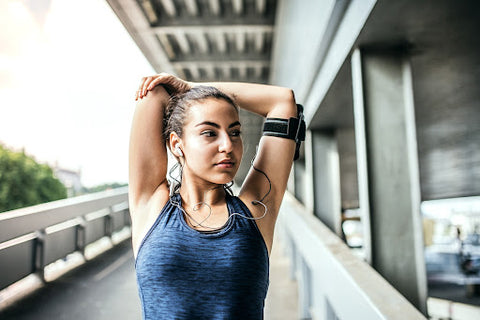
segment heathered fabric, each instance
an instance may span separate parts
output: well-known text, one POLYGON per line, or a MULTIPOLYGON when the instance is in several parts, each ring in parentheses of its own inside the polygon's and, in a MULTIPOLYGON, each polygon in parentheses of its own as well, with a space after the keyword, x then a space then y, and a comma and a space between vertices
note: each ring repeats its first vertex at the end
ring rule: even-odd
MULTIPOLYGON (((230 319, 263 319, 264 302, 268 287, 268 276, 269 264, 267 248, 255 222, 233 214, 225 227, 214 233, 199 232, 188 226, 180 209, 172 204, 173 200, 181 205, 181 197, 176 193, 166 204, 156 221, 143 240, 135 263, 139 293, 143 310, 143 319, 230 319)), ((230 215, 235 212, 251 217, 250 211, 238 197, 227 195, 227 205, 230 215)))

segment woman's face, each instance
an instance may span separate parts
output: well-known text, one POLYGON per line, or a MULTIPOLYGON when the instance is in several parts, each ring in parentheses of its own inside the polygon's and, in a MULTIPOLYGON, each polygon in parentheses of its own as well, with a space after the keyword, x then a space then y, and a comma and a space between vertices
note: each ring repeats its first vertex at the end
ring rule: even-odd
POLYGON ((198 179, 202 182, 218 184, 224 184, 232 181, 239 167, 243 152, 243 143, 240 134, 241 127, 237 110, 230 104, 222 99, 210 98, 200 102, 195 102, 190 106, 183 130, 183 136, 181 140, 185 161, 183 173, 187 177, 191 179, 198 179))

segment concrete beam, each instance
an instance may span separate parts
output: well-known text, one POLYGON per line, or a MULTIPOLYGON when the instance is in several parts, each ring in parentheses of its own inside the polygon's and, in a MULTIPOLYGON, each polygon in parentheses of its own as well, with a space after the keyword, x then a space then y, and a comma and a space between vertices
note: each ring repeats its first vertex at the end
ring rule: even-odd
POLYGON ((177 11, 174 4, 172 0, 160 0, 161 4, 168 16, 173 17, 174 17, 177 15, 177 11))
POLYGON ((257 13, 262 14, 266 13, 265 12, 266 6, 266 0, 256 0, 256 7, 257 13))
POLYGON ((169 59, 174 59, 176 56, 175 51, 172 46, 166 34, 161 34, 157 36, 163 48, 169 59))
POLYGON ((241 15, 243 11, 243 0, 232 0, 233 9, 236 15, 241 15))
POLYGON ((190 68, 191 66, 195 66, 200 65, 205 68, 209 67, 216 68, 214 67, 221 68, 229 68, 233 66, 245 66, 248 68, 261 68, 269 66, 269 61, 258 61, 240 60, 238 61, 222 61, 218 62, 214 61, 206 61, 184 62, 172 62, 172 66, 176 67, 185 68, 190 68))
POLYGON ((226 42, 226 38, 223 32, 219 31, 215 31, 213 32, 216 46, 219 52, 224 53, 225 53, 227 49, 226 42))
POLYGON ((207 37, 206 39, 206 34, 201 32, 197 32, 199 33, 193 34, 193 35, 196 42, 201 53, 205 53, 209 52, 209 47, 207 37))
POLYGON ((185 4, 186 7, 189 14, 193 16, 197 16, 199 11, 198 8, 196 1, 197 0, 184 0, 185 4))
POLYGON ((239 65, 238 63, 239 78, 242 79, 246 79, 247 75, 247 64, 245 63, 240 63, 239 65))
POLYGON ((205 79, 202 80, 210 80, 214 79, 214 72, 212 68, 210 67, 206 67, 202 65, 201 68, 204 71, 205 75, 205 79))
POLYGON ((150 23, 154 24, 157 23, 158 19, 158 17, 152 4, 150 0, 142 0, 140 3, 150 23))
POLYGON ((263 32, 258 32, 254 34, 254 44, 255 50, 256 52, 260 52, 263 50, 264 46, 264 37, 265 39, 263 32))
POLYGON ((185 32, 184 32, 181 30, 177 30, 172 34, 174 35, 181 50, 184 54, 188 54, 191 52, 191 48, 185 32))
POLYGON ((338 72, 352 50, 352 47, 370 14, 377 0, 366 0, 362 1, 351 1, 346 10, 336 32, 328 46, 329 47, 320 69, 316 76, 309 92, 299 98, 305 101, 305 120, 308 126, 325 96, 330 86, 338 72))
POLYGON ((216 16, 220 15, 220 5, 219 0, 209 0, 209 6, 212 13, 216 16))
POLYGON ((242 53, 245 51, 246 43, 246 33, 243 31, 238 31, 237 33, 236 31, 234 38, 235 36, 236 48, 237 50, 242 53))
POLYGON ((136 1, 120 0, 107 0, 112 9, 118 17, 135 42, 152 66, 157 72, 164 72, 176 74, 175 70, 171 64, 167 54, 157 40, 155 34, 149 33, 150 23, 144 14, 141 7, 136 1))
POLYGON ((192 75, 192 79, 197 80, 197 82, 200 78, 200 75, 199 68, 197 64, 194 64, 189 67, 189 70, 192 75))
POLYGON ((217 32, 228 33, 236 33, 240 32, 245 33, 255 33, 260 32, 269 33, 273 33, 274 26, 270 25, 257 25, 251 24, 249 25, 214 25, 192 26, 183 25, 181 26, 159 26, 150 28, 147 32, 158 33, 165 33, 172 34, 178 31, 181 31, 187 33, 201 32, 206 33, 213 33, 217 32))

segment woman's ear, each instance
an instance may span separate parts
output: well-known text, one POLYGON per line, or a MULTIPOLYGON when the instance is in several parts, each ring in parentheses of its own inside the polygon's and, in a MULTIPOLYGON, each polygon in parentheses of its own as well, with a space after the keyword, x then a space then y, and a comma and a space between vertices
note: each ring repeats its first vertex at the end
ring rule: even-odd
POLYGON ((183 157, 183 153, 181 149, 181 139, 175 132, 171 132, 169 138, 169 147, 174 156, 179 157, 183 157))

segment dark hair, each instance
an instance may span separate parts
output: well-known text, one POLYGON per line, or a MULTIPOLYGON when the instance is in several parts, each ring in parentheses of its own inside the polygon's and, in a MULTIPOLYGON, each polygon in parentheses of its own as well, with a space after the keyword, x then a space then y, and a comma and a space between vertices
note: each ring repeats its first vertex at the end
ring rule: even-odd
POLYGON ((202 102, 207 99, 211 98, 224 100, 233 106, 238 113, 238 108, 231 97, 214 87, 206 86, 198 86, 191 89, 182 94, 172 96, 168 104, 164 114, 163 133, 164 138, 167 142, 171 132, 176 132, 179 137, 182 137, 186 116, 188 109, 192 104, 192 102, 202 102))

